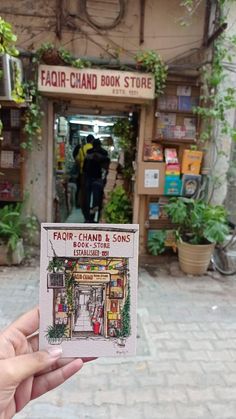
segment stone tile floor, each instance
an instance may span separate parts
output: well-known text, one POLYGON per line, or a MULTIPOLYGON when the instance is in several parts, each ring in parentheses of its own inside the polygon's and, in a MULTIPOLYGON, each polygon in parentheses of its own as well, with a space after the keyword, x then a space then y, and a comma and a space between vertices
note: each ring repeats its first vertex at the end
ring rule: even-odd
MULTIPOLYGON (((58 419, 65 418, 93 419, 97 418, 116 419, 127 419, 132 416, 137 419, 236 419, 236 277, 223 277, 215 273, 199 277, 187 277, 179 271, 177 261, 159 265, 143 265, 140 269, 139 282, 138 329, 138 349, 136 358, 124 359, 99 359, 85 366, 79 374, 57 389, 32 402, 20 413, 15 416, 19 419, 33 418, 58 419)), ((37 304, 38 299, 38 283, 39 271, 37 267, 5 268, 0 269, 0 329, 21 313, 37 304)))

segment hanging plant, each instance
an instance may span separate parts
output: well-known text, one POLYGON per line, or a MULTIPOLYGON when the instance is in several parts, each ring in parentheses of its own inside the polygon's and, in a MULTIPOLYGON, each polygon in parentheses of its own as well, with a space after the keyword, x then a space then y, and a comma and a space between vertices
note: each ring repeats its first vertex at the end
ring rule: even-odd
POLYGON ((91 67, 91 63, 89 61, 83 60, 79 58, 75 58, 70 52, 63 47, 56 48, 55 44, 49 43, 43 43, 40 47, 36 52, 34 57, 33 62, 38 63, 44 62, 45 64, 52 65, 69 65, 76 68, 80 69, 88 67, 91 67))
POLYGON ((147 50, 149 51, 142 51, 138 53, 135 57, 138 67, 141 67, 141 69, 147 72, 149 72, 153 74, 155 82, 155 95, 158 96, 162 94, 163 94, 166 83, 168 66, 166 65, 165 64, 159 54, 152 50, 147 50))

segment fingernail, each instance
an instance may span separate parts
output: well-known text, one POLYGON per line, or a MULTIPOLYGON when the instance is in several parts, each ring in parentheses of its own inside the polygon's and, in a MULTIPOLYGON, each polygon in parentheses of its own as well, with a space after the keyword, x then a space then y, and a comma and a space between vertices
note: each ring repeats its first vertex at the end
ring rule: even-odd
POLYGON ((57 358, 61 357, 62 353, 62 348, 60 347, 49 347, 51 348, 47 348, 49 349, 47 350, 49 354, 52 358, 57 358))

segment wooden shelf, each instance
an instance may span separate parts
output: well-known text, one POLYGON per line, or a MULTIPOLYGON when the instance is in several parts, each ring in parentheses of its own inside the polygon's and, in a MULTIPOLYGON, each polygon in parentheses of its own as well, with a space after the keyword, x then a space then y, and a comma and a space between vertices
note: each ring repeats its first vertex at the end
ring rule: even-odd
POLYGON ((7 161, 1 160, 0 158, 0 171, 2 175, 0 178, 0 202, 6 203, 9 202, 18 202, 23 200, 24 190, 24 151, 20 146, 24 137, 24 133, 22 129, 22 125, 25 106, 18 106, 14 103, 4 101, 1 103, 0 114, 3 124, 3 139, 5 135, 5 140, 0 142, 0 153, 4 159, 4 154, 12 154, 13 156, 9 163, 11 163, 11 167, 2 167, 1 162, 7 166, 7 161))
POLYGON ((171 113, 183 115, 189 115, 197 118, 197 116, 194 112, 190 111, 173 110, 167 110, 169 109, 161 110, 158 109, 155 111, 155 115, 156 119, 158 116, 156 114, 159 113, 171 113))
POLYGON ((0 194, 0 201, 5 202, 19 202, 23 200, 23 199, 22 197, 18 198, 10 198, 2 197, 0 194))
POLYGON ((166 219, 161 219, 157 220, 148 220, 149 226, 147 229, 149 230, 156 229, 160 229, 164 228, 173 229, 174 227, 170 220, 166 219))
POLYGON ((184 143, 193 144, 194 144, 198 141, 195 139, 183 139, 185 138, 177 139, 156 139, 156 138, 151 141, 153 142, 157 142, 161 144, 165 144, 166 143, 180 145, 184 143))
POLYGON ((9 167, 5 168, 7 167, 1 167, 0 165, 0 170, 21 170, 21 167, 9 167))

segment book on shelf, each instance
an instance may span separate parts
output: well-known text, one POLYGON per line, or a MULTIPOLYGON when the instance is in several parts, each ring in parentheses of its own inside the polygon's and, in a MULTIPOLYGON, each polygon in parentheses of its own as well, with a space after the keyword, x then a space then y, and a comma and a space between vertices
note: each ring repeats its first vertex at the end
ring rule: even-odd
POLYGON ((203 156, 203 152, 201 151, 195 150, 185 149, 183 153, 181 172, 184 174, 198 174, 200 173, 200 169, 203 156))
POLYGON ((192 110, 192 106, 191 97, 189 96, 179 96, 178 99, 178 107, 179 111, 185 111, 190 112, 192 110))
POLYGON ((165 181, 164 194, 167 195, 171 195, 175 196, 180 194, 181 188, 181 181, 179 176, 175 176, 171 175, 173 176, 166 176, 165 181))
POLYGON ((175 164, 168 163, 170 164, 166 164, 166 168, 165 173, 167 175, 178 175, 176 176, 180 175, 180 164, 178 163, 173 163, 175 164))
POLYGON ((8 146, 12 145, 11 144, 11 138, 12 132, 10 131, 3 131, 2 136, 3 136, 3 140, 2 145, 3 147, 8 146))
POLYGON ((166 126, 174 126, 176 123, 176 114, 174 113, 159 113, 158 120, 158 127, 163 128, 166 126))
POLYGON ((12 151, 6 150, 2 150, 0 156, 0 167, 3 168, 13 168, 14 166, 14 152, 12 151))
POLYGON ((168 95, 164 95, 166 96, 159 97, 158 102, 158 109, 161 110, 169 110, 174 111, 178 109, 178 100, 177 96, 168 95))
POLYGON ((155 220, 159 219, 160 215, 160 207, 159 202, 149 202, 149 219, 151 220, 155 220))
POLYGON ((144 161, 163 161, 164 156, 163 155, 163 148, 161 144, 144 144, 144 161))
POLYGON ((11 127, 15 128, 19 128, 20 126, 20 110, 18 109, 11 109, 10 112, 10 117, 11 127))
POLYGON ((191 86, 177 86, 177 96, 181 96, 190 97, 191 95, 192 90, 191 86))
POLYGON ((197 198, 201 185, 201 175, 192 175, 184 174, 182 177, 182 184, 181 195, 188 198, 197 198))
POLYGON ((165 158, 166 163, 169 164, 176 164, 178 163, 178 159, 177 150, 176 148, 165 148, 164 152, 165 158))

